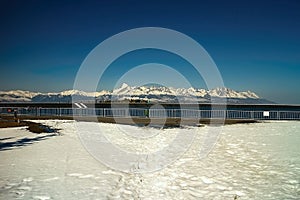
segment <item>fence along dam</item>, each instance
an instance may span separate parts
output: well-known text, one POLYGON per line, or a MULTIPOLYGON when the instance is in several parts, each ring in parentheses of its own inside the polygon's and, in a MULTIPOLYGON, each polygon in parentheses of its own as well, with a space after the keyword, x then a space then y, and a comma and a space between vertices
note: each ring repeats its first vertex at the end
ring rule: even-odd
POLYGON ((267 104, 185 104, 174 104, 162 103, 158 105, 151 103, 127 103, 117 102, 113 103, 109 102, 105 103, 84 103, 80 102, 74 103, 41 103, 24 102, 20 103, 0 103, 0 111, 2 115, 7 115, 12 114, 16 110, 19 116, 87 116, 85 117, 94 116, 100 117, 137 118, 166 118, 197 119, 212 119, 216 118, 231 119, 236 119, 269 120, 300 120, 300 105, 267 104))

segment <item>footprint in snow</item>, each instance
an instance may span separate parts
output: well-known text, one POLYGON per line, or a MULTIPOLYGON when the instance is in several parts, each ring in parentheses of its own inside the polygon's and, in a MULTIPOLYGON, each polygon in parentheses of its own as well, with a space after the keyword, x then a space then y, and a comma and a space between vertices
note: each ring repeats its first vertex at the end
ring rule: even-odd
POLYGON ((29 182, 33 181, 33 178, 31 177, 27 177, 29 178, 25 178, 24 177, 23 182, 29 182))
POLYGON ((52 178, 45 179, 42 181, 48 182, 52 181, 59 180, 59 177, 54 177, 52 178))
POLYGON ((85 174, 75 173, 70 173, 72 174, 68 174, 68 176, 73 177, 77 177, 81 179, 92 178, 95 176, 91 174, 83 175, 85 174))
POLYGON ((30 191, 33 189, 31 187, 27 186, 21 186, 16 189, 26 191, 30 191))
POLYGON ((49 200, 52 199, 48 196, 34 196, 33 199, 40 200, 49 200))
POLYGON ((83 175, 84 174, 76 173, 75 173, 66 174, 69 176, 72 177, 78 177, 83 175))
POLYGON ((80 179, 91 178, 95 176, 91 174, 87 174, 89 175, 85 175, 79 176, 80 179))

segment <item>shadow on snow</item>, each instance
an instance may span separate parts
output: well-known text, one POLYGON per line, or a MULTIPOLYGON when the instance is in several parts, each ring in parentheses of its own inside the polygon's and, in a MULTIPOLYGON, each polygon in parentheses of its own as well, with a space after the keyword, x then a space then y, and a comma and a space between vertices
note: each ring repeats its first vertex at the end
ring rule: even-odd
MULTIPOLYGON (((26 146, 31 145, 37 142, 48 139, 55 136, 59 136, 55 133, 51 134, 42 136, 38 136, 33 138, 27 138, 27 137, 20 139, 16 141, 10 142, 0 142, 0 151, 12 150, 18 148, 20 148, 26 146)), ((1 141, 5 139, 9 139, 7 138, 2 138, 1 141)))

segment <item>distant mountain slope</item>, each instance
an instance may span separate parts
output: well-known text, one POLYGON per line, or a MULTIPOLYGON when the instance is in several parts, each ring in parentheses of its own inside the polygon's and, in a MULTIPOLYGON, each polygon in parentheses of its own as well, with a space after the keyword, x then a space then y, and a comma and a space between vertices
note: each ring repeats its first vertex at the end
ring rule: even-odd
POLYGON ((0 91, 0 102, 71 102, 73 97, 82 101, 116 101, 131 100, 140 101, 163 102, 195 102, 195 100, 199 102, 210 102, 211 98, 218 99, 222 99, 226 98, 228 103, 247 103, 252 104, 273 103, 273 102, 263 99, 253 92, 249 91, 243 92, 238 92, 228 88, 218 88, 210 90, 192 88, 178 88, 155 86, 130 86, 125 83, 123 83, 120 88, 117 88, 112 91, 88 92, 73 90, 69 90, 58 93, 42 93, 18 90, 12 91, 0 91))

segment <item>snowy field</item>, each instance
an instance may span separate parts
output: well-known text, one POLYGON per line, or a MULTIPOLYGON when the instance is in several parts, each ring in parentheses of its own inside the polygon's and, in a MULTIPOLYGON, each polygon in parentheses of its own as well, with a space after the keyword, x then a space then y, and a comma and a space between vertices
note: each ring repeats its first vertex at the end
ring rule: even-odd
MULTIPOLYGON (((34 134, 29 132, 24 128, 10 128, 0 129, 0 140, 1 144, 0 155, 0 199, 37 199, 41 200, 54 199, 223 199, 232 199, 236 197, 241 200, 252 199, 296 199, 300 199, 300 122, 285 121, 251 124, 229 125, 224 127, 217 143, 212 152, 205 159, 199 160, 198 155, 200 145, 207 127, 192 127, 186 128, 187 132, 192 131, 196 132, 196 137, 190 149, 179 159, 167 167, 157 172, 140 174, 126 173, 112 170, 93 158, 86 150, 79 139, 74 121, 50 120, 48 121, 37 121, 56 128, 61 129, 58 134, 34 134)), ((138 146, 133 144, 128 138, 118 137, 113 127, 117 127, 120 131, 125 128, 137 134, 143 127, 129 127, 125 125, 107 124, 99 124, 102 130, 106 130, 106 135, 111 141, 116 143, 120 148, 131 149, 142 152, 153 151, 168 143, 173 138, 178 128, 160 130, 151 128, 146 131, 153 132, 153 137, 148 141, 144 138, 142 145, 138 146), (165 136, 164 140, 159 138, 165 136)), ((79 122, 88 128, 91 122, 79 122)))

